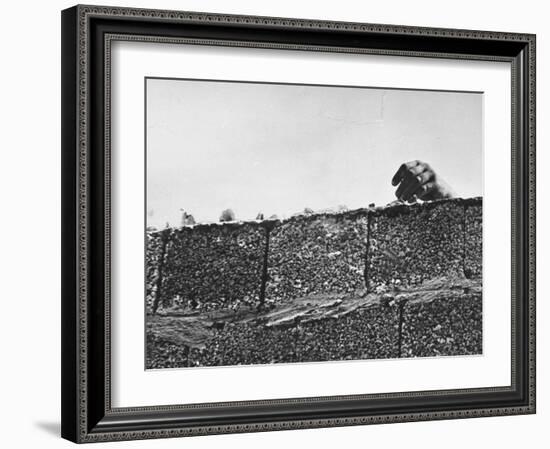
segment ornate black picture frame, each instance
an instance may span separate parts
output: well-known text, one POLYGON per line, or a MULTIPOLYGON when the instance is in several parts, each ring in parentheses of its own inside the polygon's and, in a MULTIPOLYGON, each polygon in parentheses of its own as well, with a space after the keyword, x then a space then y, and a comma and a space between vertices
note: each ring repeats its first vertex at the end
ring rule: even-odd
POLYGON ((535 35, 523 34, 247 16, 240 16, 81 5, 62 11, 62 436, 76 443, 337 426, 535 413, 535 35), (134 408, 113 408, 111 404, 110 235, 110 44, 117 39, 162 43, 188 43, 273 49, 407 56, 471 60, 505 61, 511 64, 512 205, 512 265, 511 386, 503 387, 338 396, 164 406, 156 405, 134 408))

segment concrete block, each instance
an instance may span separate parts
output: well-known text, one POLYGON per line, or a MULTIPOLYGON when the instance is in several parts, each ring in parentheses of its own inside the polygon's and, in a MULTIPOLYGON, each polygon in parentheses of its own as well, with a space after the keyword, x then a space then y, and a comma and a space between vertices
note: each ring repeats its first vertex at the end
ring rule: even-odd
POLYGON ((265 254, 266 230, 258 223, 229 223, 225 224, 201 225, 173 230, 166 251, 161 296, 169 304, 204 310, 221 307, 236 307, 242 304, 258 304, 260 295, 265 254))
POLYGON ((357 210, 343 213, 296 217, 280 223, 270 232, 268 260, 268 277, 266 291, 266 301, 279 302, 312 294, 353 292, 365 287, 365 262, 368 225, 368 210, 357 210))
POLYGON ((461 200, 448 200, 429 203, 410 205, 399 205, 373 211, 370 227, 367 272, 369 290, 373 292, 377 288, 392 288, 396 286, 411 286, 418 285, 429 279, 444 276, 463 276, 464 252, 464 207, 461 200))

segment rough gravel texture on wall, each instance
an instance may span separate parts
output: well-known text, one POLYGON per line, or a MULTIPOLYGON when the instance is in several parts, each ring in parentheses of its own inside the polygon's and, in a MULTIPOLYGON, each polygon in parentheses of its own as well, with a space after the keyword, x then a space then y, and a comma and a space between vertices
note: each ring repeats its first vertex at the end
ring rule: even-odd
POLYGON ((170 229, 148 235, 146 292, 148 304, 158 298, 161 305, 156 314, 149 313, 146 322, 148 368, 303 362, 338 360, 480 354, 482 350, 482 199, 437 201, 421 204, 296 217, 282 221, 218 224, 170 229), (257 307, 264 293, 266 301, 265 307, 257 307))
POLYGON ((421 357, 482 354, 482 299, 481 294, 437 299, 428 302, 420 301, 414 301, 406 304, 403 309, 401 353, 401 357, 421 357))
POLYGON ((151 309, 157 294, 157 286, 159 278, 159 270, 161 262, 163 245, 163 232, 148 232, 146 234, 145 268, 146 273, 145 274, 146 283, 145 287, 146 301, 147 308, 151 309))
POLYGON ((328 214, 298 217, 278 223, 270 232, 267 272, 266 301, 275 303, 310 294, 321 293, 343 293, 352 292, 365 287, 365 263, 368 226, 368 210, 359 210, 337 214, 328 214))
POLYGON ((482 277, 482 259, 483 253, 482 236, 482 205, 480 202, 469 204, 465 207, 465 255, 464 272, 467 277, 482 277))
POLYGON ((162 297, 164 301, 172 305, 193 308, 201 310, 222 307, 238 307, 239 305, 257 303, 260 296, 265 251, 266 231, 259 223, 236 223, 232 224, 223 224, 201 225, 172 230, 166 250, 166 256, 163 268, 162 297))
POLYGON ((396 309, 386 305, 375 304, 355 310, 343 316, 322 319, 301 323, 292 323, 282 326, 270 326, 254 323, 226 323, 223 327, 214 331, 212 336, 203 347, 178 345, 172 341, 163 339, 151 333, 148 339, 148 349, 147 362, 148 368, 240 365, 365 359, 394 358, 398 357, 397 340, 398 325, 396 309))
POLYGON ((369 239, 367 275, 369 289, 384 288, 400 285, 417 285, 428 279, 444 275, 463 275, 464 251, 464 205, 460 200, 440 201, 409 206, 404 205, 375 210, 371 216, 369 239))
POLYGON ((397 346, 398 320, 395 308, 385 305, 378 304, 358 309, 343 316, 312 321, 303 324, 298 327, 295 350, 299 361, 304 362, 335 360, 348 360, 394 358, 398 356, 397 346))

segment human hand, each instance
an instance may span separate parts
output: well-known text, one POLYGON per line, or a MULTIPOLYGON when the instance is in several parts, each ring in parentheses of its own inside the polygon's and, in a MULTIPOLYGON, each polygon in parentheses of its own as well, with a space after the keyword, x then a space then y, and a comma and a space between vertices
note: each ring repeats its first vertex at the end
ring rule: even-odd
POLYGON ((401 165, 395 174, 392 179, 392 185, 397 187, 395 194, 398 199, 404 201, 413 201, 417 198, 425 201, 439 199, 455 197, 455 195, 451 188, 433 169, 429 164, 416 160, 401 165))

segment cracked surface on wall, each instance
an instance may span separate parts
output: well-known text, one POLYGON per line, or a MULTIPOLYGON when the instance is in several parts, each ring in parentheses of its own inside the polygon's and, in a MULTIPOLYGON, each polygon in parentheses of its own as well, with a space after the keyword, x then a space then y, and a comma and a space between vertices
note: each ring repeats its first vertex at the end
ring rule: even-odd
POLYGON ((160 305, 155 315, 149 306, 146 322, 147 344, 146 368, 232 365, 479 354, 482 347, 482 288, 481 275, 482 209, 481 198, 437 201, 429 203, 295 217, 282 221, 204 225, 162 231, 169 236, 161 271, 148 265, 158 263, 158 236, 148 237, 147 302, 155 297, 160 305))

